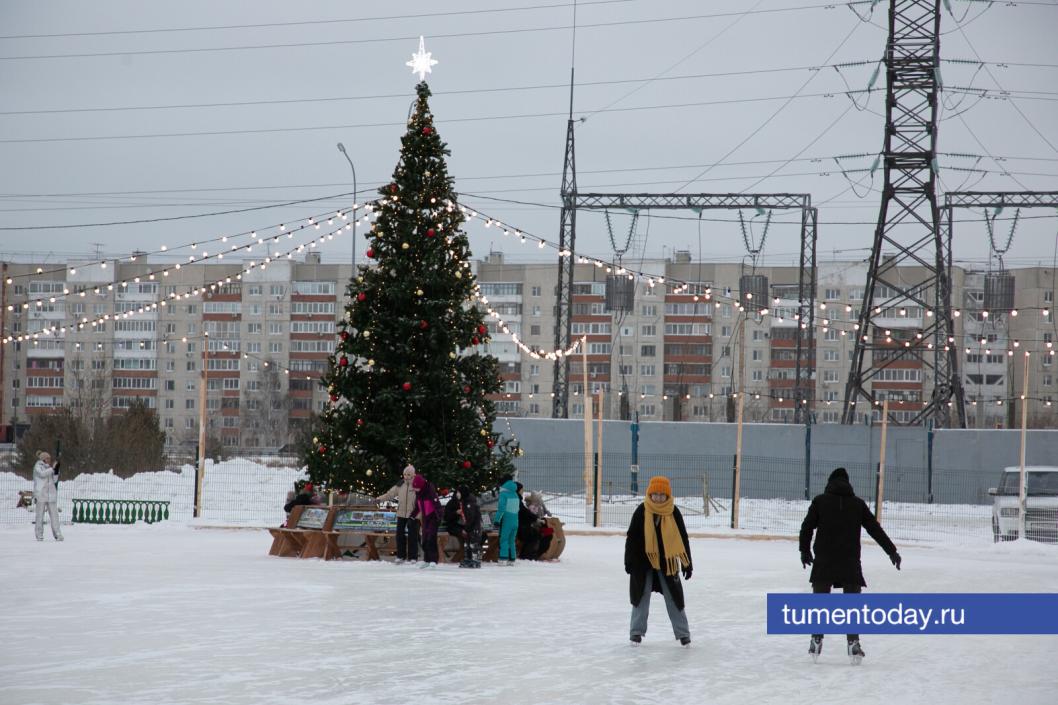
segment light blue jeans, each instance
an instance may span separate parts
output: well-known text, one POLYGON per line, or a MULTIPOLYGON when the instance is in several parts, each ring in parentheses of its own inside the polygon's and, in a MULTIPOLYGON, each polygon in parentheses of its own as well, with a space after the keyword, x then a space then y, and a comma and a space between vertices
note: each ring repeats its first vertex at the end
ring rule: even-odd
MULTIPOLYGON (((656 573, 653 569, 647 573, 643 595, 638 605, 634 606, 631 617, 630 636, 642 636, 646 634, 653 583, 656 573)), ((669 619, 672 625, 674 634, 677 639, 690 636, 688 620, 685 611, 677 608, 666 582, 662 578, 661 587, 669 619)))

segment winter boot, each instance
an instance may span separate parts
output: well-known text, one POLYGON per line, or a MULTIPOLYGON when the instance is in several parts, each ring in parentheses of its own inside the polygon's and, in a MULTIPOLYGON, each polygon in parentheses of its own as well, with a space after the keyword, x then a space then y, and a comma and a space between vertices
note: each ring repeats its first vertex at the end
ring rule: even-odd
POLYGON ((630 636, 630 642, 631 646, 636 647, 640 646, 642 642, 642 635, 635 634, 630 636))
POLYGON ((860 665, 865 654, 858 640, 848 641, 848 654, 852 665, 860 665))
POLYGON ((810 641, 809 652, 813 662, 817 662, 822 650, 822 644, 823 642, 822 637, 812 636, 810 641))
POLYGON ((686 648, 690 648, 691 640, 689 636, 679 638, 680 645, 686 648))

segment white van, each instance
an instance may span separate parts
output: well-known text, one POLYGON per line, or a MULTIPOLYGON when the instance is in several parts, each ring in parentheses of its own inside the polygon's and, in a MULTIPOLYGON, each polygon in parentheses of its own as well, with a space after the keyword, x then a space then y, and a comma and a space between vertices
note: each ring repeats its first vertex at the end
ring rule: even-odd
MULTIPOLYGON (((1026 502, 1026 538, 1039 541, 1058 542, 1058 467, 1044 466, 1026 466, 1027 497, 1026 502)), ((1008 541, 1018 538, 1019 520, 1019 467, 1007 467, 1003 471, 998 488, 989 488, 988 493, 994 497, 992 524, 994 541, 1008 541)))

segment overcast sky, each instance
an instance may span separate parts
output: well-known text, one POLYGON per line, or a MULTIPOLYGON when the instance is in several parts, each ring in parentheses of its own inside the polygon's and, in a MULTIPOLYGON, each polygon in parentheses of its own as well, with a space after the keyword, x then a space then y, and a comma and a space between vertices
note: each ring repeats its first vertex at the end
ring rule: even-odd
MULTIPOLYGON (((184 0, 173 2, 0 0, 0 227, 79 224, 181 216, 309 199, 352 191, 350 167, 335 146, 341 140, 355 163, 361 192, 389 179, 398 157, 400 136, 417 80, 406 65, 422 34, 438 65, 429 77, 437 126, 453 152, 449 165, 464 203, 557 242, 559 191, 569 97, 573 7, 558 0, 473 0, 396 3, 184 0)), ((867 173, 883 139, 884 71, 866 91, 886 40, 887 3, 827 6, 812 0, 726 0, 721 2, 605 0, 580 3, 577 10, 575 116, 579 191, 809 193, 820 209, 819 258, 859 259, 867 254, 877 216, 882 173, 867 173)), ((1013 6, 954 0, 942 17, 942 57, 991 63, 945 63, 939 163, 944 190, 1058 190, 1058 4, 1046 0, 1013 6), (979 98, 965 88, 1009 91, 1011 95, 979 98)), ((0 232, 0 258, 59 261, 101 250, 110 257, 264 227, 350 204, 349 197, 223 216, 136 225, 0 232)), ((746 253, 736 212, 667 212, 640 218, 635 234, 648 257, 686 248, 708 260, 738 260, 746 253)), ((1009 264, 1050 263, 1055 252, 1058 209, 1024 211, 1007 258, 1009 264)), ((982 265, 989 249, 981 212, 964 212, 956 231, 955 258, 982 265)), ((768 262, 789 263, 799 248, 796 215, 777 214, 763 249, 768 262)), ((521 247, 476 224, 466 225, 476 257, 501 248, 520 260, 554 256, 552 251, 521 247)), ((584 213, 578 221, 578 250, 602 257, 612 252, 603 215, 584 213)), ((324 261, 348 260, 351 244, 347 238, 325 246, 324 261)), ((629 214, 615 212, 611 219, 620 246, 629 232, 629 214)), ((759 242, 764 224, 747 211, 751 239, 759 242)), ((1010 229, 1009 209, 996 225, 1001 246, 1010 229)))

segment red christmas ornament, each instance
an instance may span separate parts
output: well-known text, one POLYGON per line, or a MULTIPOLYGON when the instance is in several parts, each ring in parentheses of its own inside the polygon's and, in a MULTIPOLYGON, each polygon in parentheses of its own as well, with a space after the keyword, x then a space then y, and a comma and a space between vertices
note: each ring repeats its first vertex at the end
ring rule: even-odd
POLYGON ((419 325, 420 329, 425 330, 429 327, 428 321, 424 320, 420 320, 419 325))
POLYGON ((326 453, 326 447, 324 446, 320 446, 318 451, 321 455, 326 453))
POLYGON ((479 334, 484 335, 485 335, 487 331, 487 327, 484 325, 479 325, 477 329, 479 334))
POLYGON ((464 460, 462 464, 463 468, 466 469, 470 469, 472 465, 470 461, 468 460, 464 460))
POLYGON ((375 256, 375 252, 373 248, 369 247, 366 251, 365 255, 369 258, 374 258, 375 256))
POLYGON ((475 336, 476 337, 472 337, 471 341, 472 345, 476 346, 479 345, 479 339, 475 336))
POLYGON ((429 126, 425 126, 424 128, 423 126, 422 133, 425 135, 429 135, 432 131, 432 130, 429 126))
POLYGON ((366 294, 363 292, 361 292, 357 294, 357 299, 360 303, 366 300, 366 294))
POLYGON ((492 448, 494 447, 494 441, 490 439, 487 442, 487 447, 491 449, 492 448))
POLYGON ((470 386, 465 386, 463 387, 463 391, 465 394, 469 394, 471 391, 471 390, 470 386))
POLYGON ((398 187, 396 183, 391 183, 389 187, 391 193, 395 193, 398 191, 398 187))
POLYGON ((343 355, 339 360, 339 366, 344 367, 348 366, 348 359, 347 357, 343 355))
POLYGON ((356 425, 359 426, 363 426, 364 422, 362 418, 358 418, 356 422, 356 425))
POLYGON ((347 341, 349 337, 349 333, 346 331, 342 331, 340 335, 340 336, 343 341, 347 341))
POLYGON ((338 395, 334 394, 333 393, 330 397, 331 402, 337 402, 339 398, 338 395))
POLYGON ((435 231, 433 228, 429 228, 426 232, 426 236, 430 238, 434 237, 435 235, 435 231))
POLYGON ((406 382, 402 384, 402 389, 407 392, 411 390, 412 389, 412 385, 410 382, 406 382))

